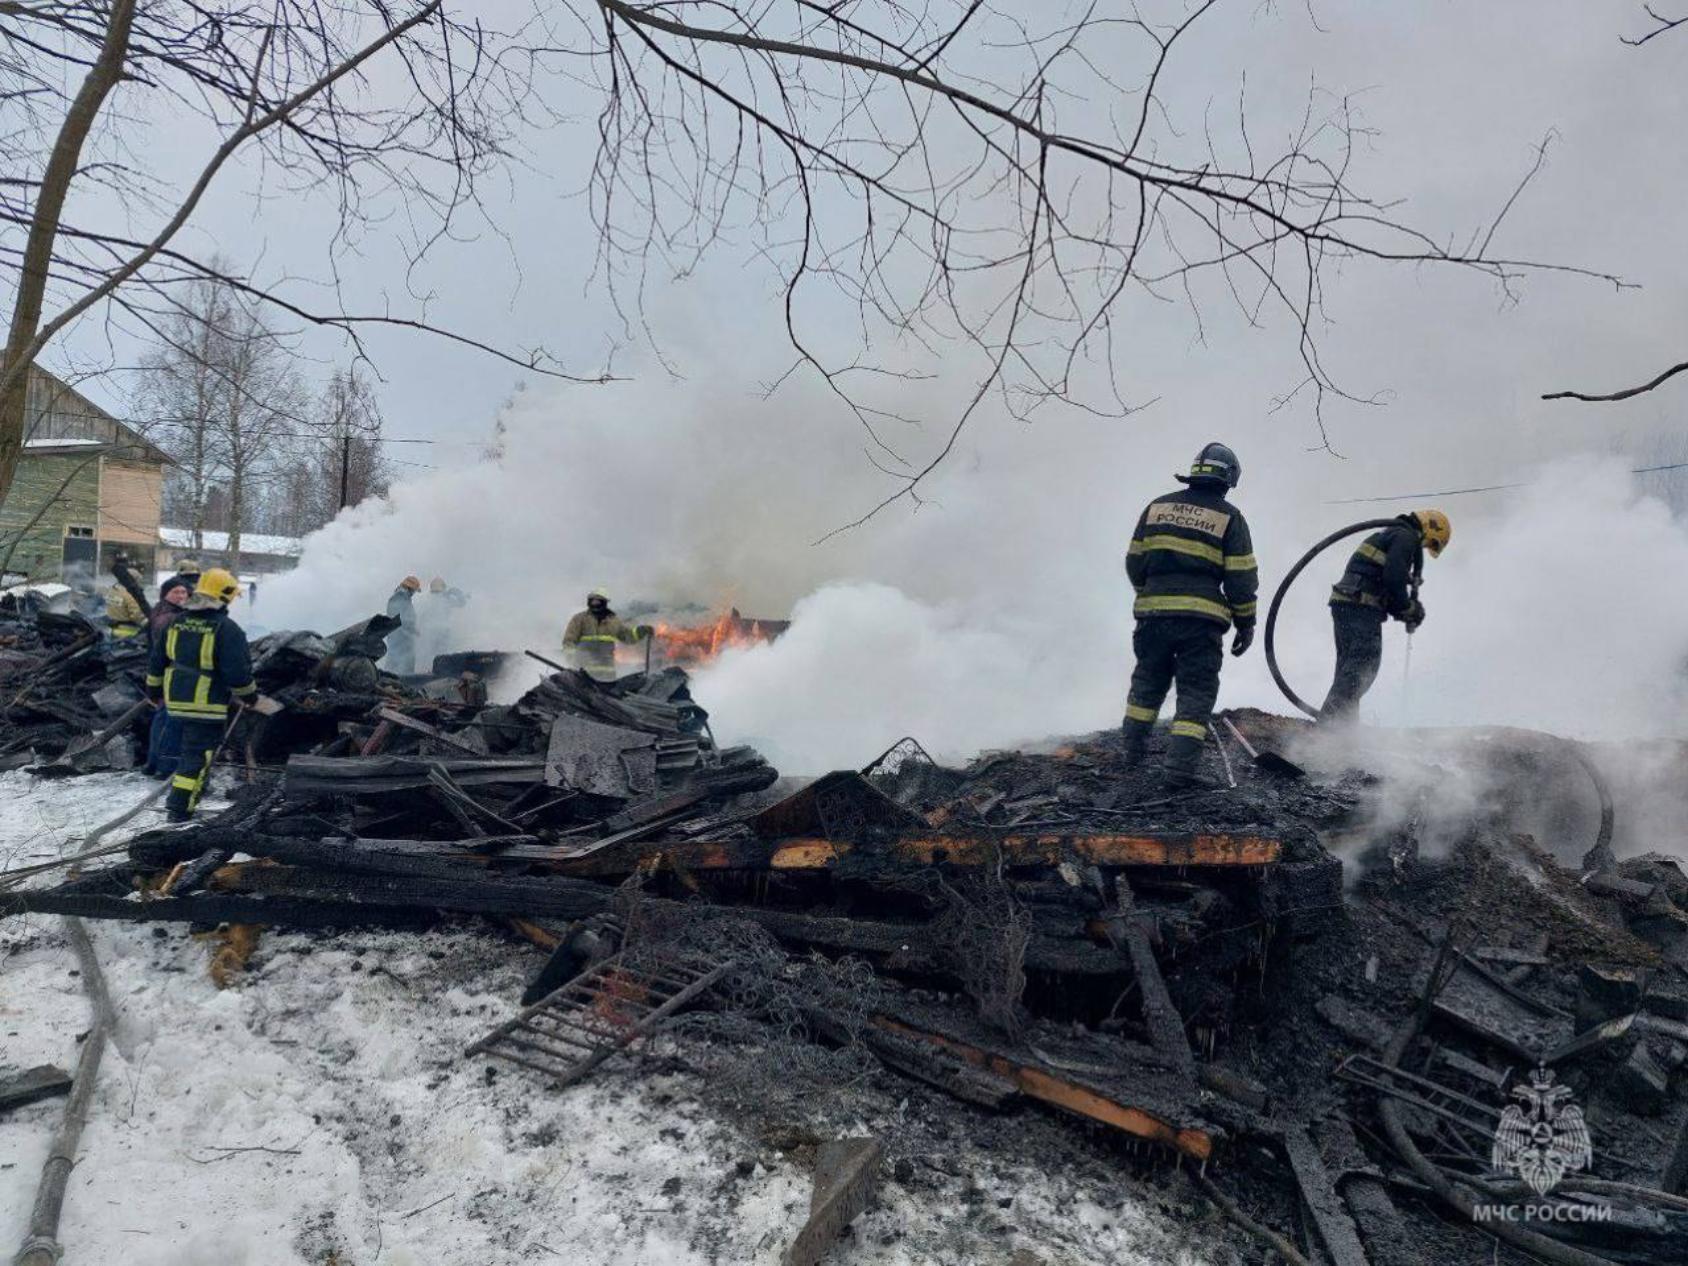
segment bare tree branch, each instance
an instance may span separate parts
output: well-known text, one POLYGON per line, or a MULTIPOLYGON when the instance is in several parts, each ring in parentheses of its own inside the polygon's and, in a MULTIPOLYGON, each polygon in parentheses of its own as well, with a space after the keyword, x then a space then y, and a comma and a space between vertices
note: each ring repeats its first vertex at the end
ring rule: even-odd
POLYGON ((725 0, 590 0, 603 32, 599 148, 591 188, 601 270, 615 296, 632 275, 625 320, 637 328, 647 274, 659 259, 681 274, 726 233, 734 211, 758 240, 758 256, 778 269, 786 334, 798 358, 773 387, 808 373, 853 414, 890 489, 846 528, 919 493, 989 402, 1019 421, 1052 402, 1110 417, 1131 412, 1118 370, 1132 343, 1118 336, 1131 299, 1185 303, 1203 335, 1202 306, 1217 288, 1252 327, 1287 319, 1305 377, 1272 406, 1305 408, 1328 450, 1327 402, 1375 406, 1384 395, 1345 387, 1321 354, 1328 270, 1349 261, 1457 267, 1491 280, 1510 300, 1526 273, 1557 272, 1623 285, 1611 273, 1496 253, 1502 225, 1544 166, 1547 141, 1487 226, 1463 248, 1410 224, 1350 182, 1355 143, 1368 135, 1346 100, 1310 90, 1304 117, 1277 154, 1260 152, 1240 93, 1234 138, 1204 128, 1197 153, 1168 110, 1179 47, 1221 0, 1166 7, 1168 18, 1118 17, 1097 6, 1047 17, 1037 6, 989 6, 958 0, 910 10, 895 1, 742 5, 725 0), (923 456, 907 450, 925 441, 921 412, 883 384, 922 356, 955 368, 957 347, 979 365, 977 376, 923 456), (860 377, 867 353, 877 342, 881 384, 860 377))
POLYGON ((1660 14, 1650 4, 1643 7, 1646 13, 1655 23, 1655 28, 1636 38, 1620 36, 1620 41, 1633 47, 1639 47, 1662 35, 1666 34, 1688 23, 1688 15, 1675 18, 1668 18, 1660 14))
POLYGON ((1650 392, 1678 374, 1688 372, 1688 360, 1668 368, 1643 384, 1609 393, 1591 393, 1575 390, 1564 390, 1542 394, 1542 400, 1571 399, 1588 402, 1617 402, 1650 392))

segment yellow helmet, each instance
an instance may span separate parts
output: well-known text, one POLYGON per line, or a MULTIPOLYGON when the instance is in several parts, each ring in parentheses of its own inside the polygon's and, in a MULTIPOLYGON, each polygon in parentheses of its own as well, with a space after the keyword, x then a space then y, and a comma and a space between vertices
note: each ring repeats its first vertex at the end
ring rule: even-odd
POLYGON ((214 567, 200 574, 195 591, 196 594, 216 599, 225 606, 232 602, 240 593, 240 584, 236 577, 224 568, 214 567))
POLYGON ((1438 509, 1426 509, 1414 512, 1413 516, 1419 526, 1422 540, 1425 547, 1433 557, 1438 557, 1451 540, 1451 523, 1446 514, 1438 509))

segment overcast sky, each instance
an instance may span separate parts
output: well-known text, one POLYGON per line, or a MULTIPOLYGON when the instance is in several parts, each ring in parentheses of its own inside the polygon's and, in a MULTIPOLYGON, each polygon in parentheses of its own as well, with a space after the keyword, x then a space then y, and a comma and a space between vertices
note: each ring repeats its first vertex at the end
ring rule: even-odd
MULTIPOLYGON (((1639 6, 1560 0, 1508 0, 1344 6, 1280 4, 1273 11, 1243 1, 1221 4, 1182 45, 1164 80, 1172 119, 1195 144, 1208 113, 1226 127, 1246 73, 1254 142, 1264 151, 1299 113, 1310 86, 1353 97, 1374 137, 1358 156, 1352 183, 1369 194, 1400 201, 1396 215, 1459 242, 1489 222, 1531 160, 1533 146, 1553 132, 1548 164, 1502 226, 1497 251, 1616 272, 1643 288, 1619 294, 1596 281, 1529 278, 1515 307, 1486 279, 1449 270, 1352 265, 1329 279, 1327 357, 1340 380, 1359 394, 1388 393, 1387 408, 1333 407, 1332 444, 1350 460, 1303 452, 1315 437, 1304 409, 1268 415, 1268 404, 1297 379, 1289 328, 1244 329, 1210 301, 1202 346, 1186 312, 1132 310, 1118 364, 1129 398, 1159 402, 1131 425, 1232 440, 1254 467, 1293 472, 1297 484, 1335 495, 1492 481, 1520 454, 1602 445, 1608 435, 1668 422, 1685 384, 1622 408, 1540 404, 1535 397, 1549 387, 1625 385, 1681 357, 1688 320, 1688 261, 1680 229, 1688 156, 1675 131, 1688 114, 1688 35, 1629 49, 1618 38, 1646 26, 1639 6)), ((597 98, 559 77, 544 92, 566 123, 520 135, 523 163, 488 188, 495 232, 441 245, 414 274, 376 237, 340 265, 351 306, 404 305, 424 293, 433 319, 507 347, 545 346, 588 370, 625 334, 591 275, 596 244, 580 196, 594 144, 597 98)), ((703 269, 682 281, 653 276, 646 303, 676 381, 635 344, 618 354, 617 368, 641 377, 641 400, 684 399, 700 374, 731 381, 739 363, 747 397, 785 360, 775 277, 742 236, 722 242, 703 269)), ((394 435, 477 440, 517 380, 544 381, 472 352, 408 333, 373 337, 386 413, 394 435)), ((273 274, 324 277, 323 238, 331 208, 290 198, 256 198, 237 172, 194 224, 192 242, 273 274)), ((174 122, 155 120, 152 138, 177 159, 197 157, 174 122)), ((394 447, 395 456, 438 462, 453 451, 394 447)), ((812 427, 852 426, 840 409, 806 420, 812 427)), ((565 391, 564 410, 585 393, 613 388, 565 391)))

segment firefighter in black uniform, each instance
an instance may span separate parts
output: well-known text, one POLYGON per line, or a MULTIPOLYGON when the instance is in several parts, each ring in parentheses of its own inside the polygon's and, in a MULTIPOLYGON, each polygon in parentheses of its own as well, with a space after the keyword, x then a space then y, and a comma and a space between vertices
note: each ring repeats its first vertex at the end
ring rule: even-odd
POLYGON ((1410 636, 1426 618, 1418 594, 1425 550, 1437 558, 1451 539, 1451 523, 1441 510, 1427 509, 1400 516, 1395 524, 1371 534, 1354 552, 1340 581, 1333 587, 1330 603, 1337 657, 1333 684, 1321 710, 1322 720, 1352 720, 1361 699, 1376 679, 1382 657, 1382 628, 1387 618, 1400 619, 1410 636))
POLYGON ((192 815, 206 787, 214 759, 223 742, 232 702, 253 700, 257 694, 245 632, 228 616, 227 607, 239 593, 238 580, 222 567, 204 571, 182 612, 152 644, 147 683, 149 692, 180 725, 179 756, 166 803, 169 821, 184 822, 192 815))
POLYGON ((1187 476, 1176 476, 1187 488, 1152 500, 1138 519, 1125 567, 1136 594, 1135 662, 1123 727, 1128 761, 1137 763, 1170 687, 1177 681, 1176 714, 1171 726, 1166 767, 1168 781, 1177 787, 1193 783, 1195 766, 1218 693, 1225 630, 1235 624, 1232 655, 1242 656, 1253 642, 1258 576, 1249 529, 1243 515, 1225 497, 1240 482, 1240 464, 1232 449, 1214 442, 1200 452, 1187 476))

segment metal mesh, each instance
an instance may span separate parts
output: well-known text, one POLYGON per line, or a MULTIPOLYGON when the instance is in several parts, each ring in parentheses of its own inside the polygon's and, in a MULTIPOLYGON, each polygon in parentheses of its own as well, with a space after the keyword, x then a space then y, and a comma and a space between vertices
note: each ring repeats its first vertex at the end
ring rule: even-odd
POLYGON ((881 1006, 882 988, 870 965, 855 958, 793 957, 755 922, 723 914, 713 906, 644 903, 630 884, 623 891, 627 937, 623 949, 629 964, 656 963, 678 954, 733 961, 734 968, 712 991, 712 1007, 680 1015, 667 1030, 687 1037, 686 1061, 702 1068, 707 1093, 764 1116, 804 1116, 825 1107, 831 1097, 870 1076, 879 1066, 860 1038, 881 1006))
POLYGON ((1024 964, 1031 933, 1031 918, 997 867, 988 866, 976 875, 939 877, 938 886, 944 906, 932 925, 932 934, 947 967, 958 979, 986 1023, 1006 1034, 1018 1035, 1023 1019, 1021 1003, 1026 984, 1024 964))

